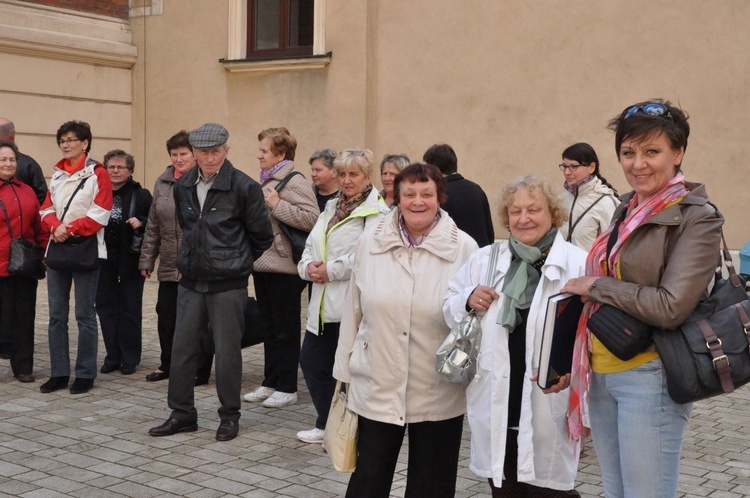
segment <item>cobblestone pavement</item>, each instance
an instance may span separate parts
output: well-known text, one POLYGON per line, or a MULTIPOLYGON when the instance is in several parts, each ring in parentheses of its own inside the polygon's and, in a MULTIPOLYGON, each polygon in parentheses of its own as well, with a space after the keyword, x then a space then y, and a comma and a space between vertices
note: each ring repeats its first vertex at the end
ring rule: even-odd
MULTIPOLYGON (((13 379, 7 360, 0 361, 0 496, 44 497, 171 496, 209 497, 232 496, 255 497, 342 497, 349 475, 335 472, 321 446, 299 443, 294 436, 298 430, 310 428, 314 422, 314 410, 300 374, 298 404, 281 409, 268 409, 244 402, 239 437, 231 442, 215 442, 215 431, 219 423, 214 381, 196 389, 196 403, 199 413, 199 431, 165 438, 149 438, 146 430, 162 422, 169 414, 166 404, 167 382, 146 383, 144 376, 159 364, 159 350, 154 309, 157 285, 155 281, 147 281, 144 296, 143 358, 136 375, 100 374, 91 392, 72 397, 67 390, 43 395, 38 386, 49 376, 46 288, 44 280, 40 284, 36 325, 36 383, 23 384, 13 379)), ((750 408, 750 391, 745 390, 696 404, 684 443, 680 482, 680 496, 725 498, 750 496, 750 428, 746 427, 750 408)), ((489 497, 488 485, 468 469, 468 426, 464 434, 456 497, 489 497)), ((581 463, 577 488, 584 497, 603 496, 599 468, 590 440, 581 463)), ((243 393, 258 385, 262 378, 262 347, 244 349, 243 393)), ((392 496, 404 495, 406 457, 402 451, 392 496)), ((104 357, 104 346, 100 340, 99 365, 104 357)), ((71 319, 72 337, 78 331, 71 319)))

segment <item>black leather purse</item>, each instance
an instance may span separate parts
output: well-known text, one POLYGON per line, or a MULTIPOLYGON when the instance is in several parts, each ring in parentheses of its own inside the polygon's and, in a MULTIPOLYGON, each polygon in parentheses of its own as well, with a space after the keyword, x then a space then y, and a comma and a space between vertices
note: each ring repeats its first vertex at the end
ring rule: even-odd
MULTIPOLYGON (((588 319, 587 327, 611 353, 621 360, 626 361, 632 358, 652 343, 652 327, 613 306, 604 304, 588 319)), ((623 209, 622 213, 615 222, 613 229, 608 240, 606 253, 608 261, 612 249, 617 240, 620 225, 625 219, 627 210, 623 209)))
MULTIPOLYGON (((295 264, 299 263, 305 248, 306 241, 309 235, 309 232, 291 226, 278 220, 279 229, 282 233, 290 242, 292 250, 292 259, 295 264)), ((283 189, 291 178, 296 175, 302 175, 300 172, 292 171, 274 187, 277 192, 279 192, 283 189)))
MULTIPOLYGON (((9 250, 8 271, 8 275, 40 279, 45 277, 45 270, 42 261, 44 253, 44 249, 35 243, 27 240, 23 238, 22 234, 13 239, 12 228, 7 210, 3 202, 0 200, 0 207, 5 215, 8 231, 8 236, 12 239, 9 250)), ((23 229, 23 216, 21 212, 20 219, 21 232, 23 229)))
POLYGON ((722 232, 723 258, 728 270, 728 278, 722 278, 721 267, 717 268, 714 285, 709 295, 701 300, 688 320, 674 330, 655 330, 653 339, 665 370, 670 397, 677 403, 686 403, 730 392, 750 382, 750 303, 745 288, 745 279, 737 275, 722 232))

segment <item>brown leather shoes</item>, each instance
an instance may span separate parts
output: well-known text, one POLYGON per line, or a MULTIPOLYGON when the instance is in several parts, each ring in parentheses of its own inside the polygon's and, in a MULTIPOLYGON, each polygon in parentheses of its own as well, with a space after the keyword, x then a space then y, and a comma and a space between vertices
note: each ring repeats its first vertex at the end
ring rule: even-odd
POLYGON ((15 375, 15 378, 19 381, 23 383, 28 383, 35 382, 35 378, 33 374, 22 374, 24 373, 15 375))
POLYGON ((164 423, 159 426, 152 428, 148 431, 149 435, 154 437, 171 436, 183 432, 192 432, 196 431, 198 427, 196 421, 182 420, 169 417, 164 423))
POLYGON ((216 441, 228 441, 238 437, 239 427, 238 421, 230 420, 222 420, 216 433, 216 441))

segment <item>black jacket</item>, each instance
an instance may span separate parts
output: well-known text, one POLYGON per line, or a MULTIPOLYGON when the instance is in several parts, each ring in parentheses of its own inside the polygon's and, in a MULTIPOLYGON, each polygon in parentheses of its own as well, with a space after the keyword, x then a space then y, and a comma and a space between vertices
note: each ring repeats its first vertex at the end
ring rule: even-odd
POLYGON ((183 238, 178 252, 177 265, 182 276, 180 284, 197 292, 210 293, 245 287, 255 260, 272 244, 273 234, 260 185, 244 173, 234 168, 230 161, 225 160, 211 186, 201 211, 197 195, 196 183, 199 177, 199 165, 194 167, 175 183, 174 192, 178 221, 183 230, 183 238))
POLYGON ((133 212, 133 216, 139 219, 144 225, 138 232, 143 233, 152 201, 152 196, 149 191, 130 178, 120 189, 113 191, 113 207, 108 225, 105 228, 104 238, 107 249, 107 259, 101 263, 117 271, 118 276, 124 278, 131 278, 140 276, 138 265, 140 253, 132 253, 130 250, 134 233, 132 227, 124 222, 129 218, 132 200, 135 192, 135 206, 133 212), (119 204, 120 212, 115 214, 115 207, 119 204), (120 198, 119 202, 115 201, 116 196, 120 198))
POLYGON ((15 176, 24 183, 30 186, 34 191, 41 205, 45 200, 48 189, 41 167, 33 158, 25 154, 19 152, 17 164, 17 171, 15 176))
POLYGON ((481 248, 494 242, 494 231, 489 203, 486 195, 479 185, 465 178, 457 172, 445 177, 446 185, 447 202, 441 206, 451 217, 455 222, 458 228, 470 235, 481 248))

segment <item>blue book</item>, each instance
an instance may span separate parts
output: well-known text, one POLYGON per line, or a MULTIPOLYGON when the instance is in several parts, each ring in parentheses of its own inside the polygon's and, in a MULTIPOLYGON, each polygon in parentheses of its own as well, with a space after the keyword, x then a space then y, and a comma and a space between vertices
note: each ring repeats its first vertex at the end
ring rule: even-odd
POLYGON ((548 300, 540 349, 537 384, 543 389, 547 389, 557 383, 561 377, 571 372, 574 344, 579 321, 584 305, 579 295, 568 293, 561 293, 550 296, 548 300))

